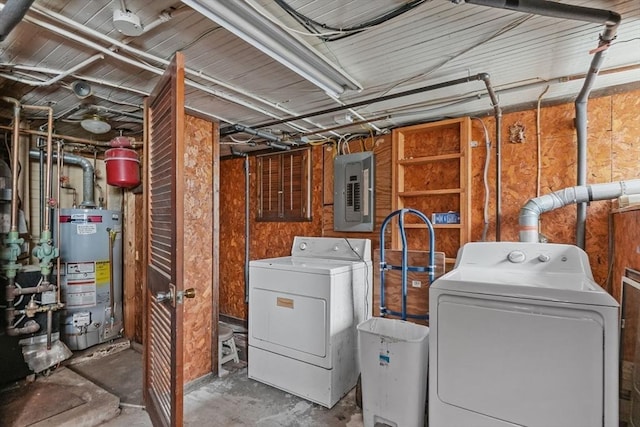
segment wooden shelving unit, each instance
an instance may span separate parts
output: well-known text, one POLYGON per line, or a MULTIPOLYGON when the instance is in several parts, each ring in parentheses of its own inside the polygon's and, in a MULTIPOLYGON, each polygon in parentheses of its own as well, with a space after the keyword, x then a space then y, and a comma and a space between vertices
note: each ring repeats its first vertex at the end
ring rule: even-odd
MULTIPOLYGON (((437 251, 445 252, 447 264, 452 264, 460 247, 470 240, 471 228, 470 214, 471 162, 470 150, 471 124, 470 117, 454 119, 400 128, 393 130, 392 171, 392 209, 411 208, 421 211, 429 218, 436 212, 458 212, 460 216, 460 224, 434 224, 437 251)), ((410 249, 427 250, 426 225, 407 216, 405 226, 410 249)), ((392 232, 392 249, 399 249, 401 244, 398 226, 394 221, 392 232)))

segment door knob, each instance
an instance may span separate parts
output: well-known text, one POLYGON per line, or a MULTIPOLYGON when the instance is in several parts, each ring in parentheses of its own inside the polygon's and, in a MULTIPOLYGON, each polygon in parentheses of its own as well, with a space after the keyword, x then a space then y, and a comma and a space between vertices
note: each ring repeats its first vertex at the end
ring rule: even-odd
POLYGON ((188 288, 183 291, 179 292, 179 296, 180 296, 183 298, 195 298, 196 294, 196 290, 193 288, 188 288))
POLYGON ((176 303, 181 304, 183 303, 184 298, 195 298, 196 294, 196 290, 193 288, 189 288, 182 291, 176 292, 174 285, 170 284, 169 286, 169 290, 165 292, 161 291, 156 293, 156 301, 160 303, 167 301, 171 302, 172 306, 176 306, 176 303))
POLYGON ((168 291, 164 292, 163 291, 157 292, 155 297, 157 302, 160 303, 173 300, 173 289, 170 288, 168 291))

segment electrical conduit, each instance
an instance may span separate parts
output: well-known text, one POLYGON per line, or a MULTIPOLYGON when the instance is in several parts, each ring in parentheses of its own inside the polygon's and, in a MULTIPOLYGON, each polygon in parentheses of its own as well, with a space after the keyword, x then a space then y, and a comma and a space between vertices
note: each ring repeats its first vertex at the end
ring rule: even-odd
MULTIPOLYGON (((565 4, 543 0, 467 0, 467 3, 487 6, 552 17, 605 24, 605 28, 599 42, 598 47, 591 52, 595 54, 592 60, 582 88, 575 100, 577 145, 577 186, 584 186, 586 182, 587 154, 587 102, 590 92, 603 60, 606 51, 611 41, 615 39, 621 16, 616 12, 605 10, 565 4)), ((584 250, 585 244, 586 203, 582 202, 577 206, 576 245, 584 250)), ((451 0, 456 3, 461 0, 451 0)))
POLYGON ((488 93, 494 110, 495 122, 495 137, 496 173, 496 241, 501 241, 501 223, 502 213, 501 208, 502 204, 501 189, 501 140, 502 118, 502 110, 499 104, 498 98, 491 84, 489 74, 485 73, 478 74, 485 84, 488 93))

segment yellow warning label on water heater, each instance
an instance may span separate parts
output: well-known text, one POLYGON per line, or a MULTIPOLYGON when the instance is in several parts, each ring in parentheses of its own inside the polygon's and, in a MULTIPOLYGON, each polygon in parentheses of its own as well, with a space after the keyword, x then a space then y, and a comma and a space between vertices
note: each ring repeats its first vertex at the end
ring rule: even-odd
POLYGON ((110 281, 110 268, 109 261, 96 261, 96 284, 109 283, 110 281))

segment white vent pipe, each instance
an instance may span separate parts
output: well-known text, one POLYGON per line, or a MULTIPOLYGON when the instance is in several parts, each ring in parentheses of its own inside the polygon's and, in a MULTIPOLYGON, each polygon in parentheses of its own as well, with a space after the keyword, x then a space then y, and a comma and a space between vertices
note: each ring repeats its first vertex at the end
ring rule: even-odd
POLYGON ((104 58, 104 54, 95 54, 76 65, 64 71, 59 73, 55 76, 47 80, 42 81, 30 80, 22 77, 18 77, 14 80, 31 86, 39 87, 43 87, 50 86, 68 76, 75 73, 81 69, 91 64, 96 61, 104 58))
POLYGON ((617 198, 623 195, 640 194, 640 179, 633 180, 573 187, 563 189, 550 194, 545 195, 531 199, 520 209, 519 222, 520 227, 519 238, 521 242, 538 242, 539 234, 538 226, 539 222, 539 218, 542 213, 554 210, 570 204, 583 203, 594 201, 607 200, 617 198))

